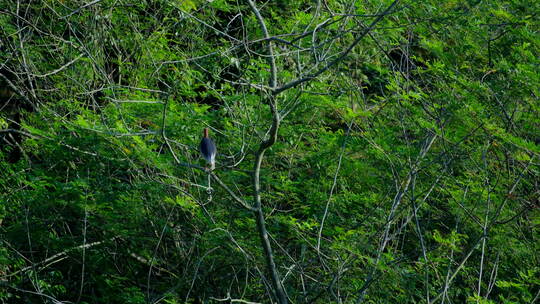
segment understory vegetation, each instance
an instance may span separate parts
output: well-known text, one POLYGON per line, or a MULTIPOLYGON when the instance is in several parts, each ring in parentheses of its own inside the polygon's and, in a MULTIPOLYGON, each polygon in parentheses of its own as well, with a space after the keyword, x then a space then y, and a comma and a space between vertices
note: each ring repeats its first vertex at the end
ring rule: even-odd
POLYGON ((427 303, 540 303, 540 72, 539 0, 494 1, 304 0, 94 0, 0 1, 0 303, 427 303), (197 148, 206 127, 218 150, 215 170, 209 171, 197 148))

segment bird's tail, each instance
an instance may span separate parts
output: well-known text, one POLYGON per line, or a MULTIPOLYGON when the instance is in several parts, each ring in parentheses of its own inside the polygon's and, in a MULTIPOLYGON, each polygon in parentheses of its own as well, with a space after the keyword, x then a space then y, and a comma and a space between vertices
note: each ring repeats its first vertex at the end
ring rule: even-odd
POLYGON ((212 172, 215 168, 215 161, 212 161, 210 164, 210 170, 212 170, 212 172))

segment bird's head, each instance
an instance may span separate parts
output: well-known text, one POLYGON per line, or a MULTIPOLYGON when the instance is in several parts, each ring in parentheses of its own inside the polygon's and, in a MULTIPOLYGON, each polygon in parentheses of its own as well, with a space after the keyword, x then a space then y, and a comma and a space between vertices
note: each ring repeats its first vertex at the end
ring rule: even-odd
POLYGON ((208 134, 209 130, 208 128, 204 128, 203 131, 203 136, 206 138, 208 138, 208 134))

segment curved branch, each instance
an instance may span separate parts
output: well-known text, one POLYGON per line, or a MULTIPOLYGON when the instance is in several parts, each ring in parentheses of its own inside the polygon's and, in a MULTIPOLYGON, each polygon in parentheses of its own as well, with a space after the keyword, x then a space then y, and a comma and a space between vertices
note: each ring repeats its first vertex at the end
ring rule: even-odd
MULTIPOLYGON (((269 82, 270 87, 273 89, 277 86, 277 69, 275 61, 275 58, 273 50, 273 44, 271 40, 269 40, 268 45, 268 60, 271 70, 271 74, 269 82)), ((263 18, 256 6, 254 2, 250 0, 247 0, 248 4, 255 15, 259 23, 261 29, 263 33, 264 39, 270 39, 270 36, 263 18)))
MULTIPOLYGON (((254 214, 266 261, 267 266, 270 273, 275 294, 278 304, 287 304, 288 300, 275 263, 267 229, 266 227, 264 214, 261 202, 260 183, 260 170, 265 151, 276 142, 279 127, 280 119, 276 101, 275 95, 270 94, 266 96, 272 115, 272 124, 269 133, 269 138, 263 141, 260 145, 255 157, 253 176, 253 183, 255 199, 254 214)), ((268 60, 271 71, 269 82, 270 89, 273 90, 277 87, 277 70, 273 48, 273 40, 268 40, 268 60)), ((257 19, 265 39, 270 37, 263 18, 260 13, 255 4, 252 0, 246 0, 251 8, 257 19)))

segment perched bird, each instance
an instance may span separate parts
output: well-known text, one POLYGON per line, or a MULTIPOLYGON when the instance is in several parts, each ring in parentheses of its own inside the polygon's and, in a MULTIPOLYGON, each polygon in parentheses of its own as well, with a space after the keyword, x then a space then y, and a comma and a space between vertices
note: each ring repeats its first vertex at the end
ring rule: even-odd
POLYGON ((212 140, 208 136, 208 128, 204 128, 203 135, 203 137, 200 143, 200 150, 201 154, 208 164, 210 164, 210 170, 214 170, 215 166, 215 159, 216 153, 217 151, 216 146, 212 140))

